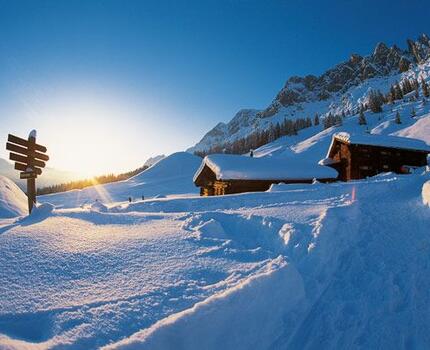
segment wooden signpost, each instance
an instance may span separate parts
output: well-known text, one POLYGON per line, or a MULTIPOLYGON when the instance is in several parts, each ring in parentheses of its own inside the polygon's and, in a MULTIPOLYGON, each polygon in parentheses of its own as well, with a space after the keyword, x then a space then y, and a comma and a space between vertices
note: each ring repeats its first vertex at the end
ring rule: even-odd
POLYGON ((27 192, 29 213, 31 213, 34 203, 36 203, 36 186, 35 181, 38 175, 42 175, 42 170, 45 166, 45 162, 49 160, 48 154, 46 156, 47 149, 46 147, 36 143, 36 129, 30 132, 28 139, 24 139, 10 134, 8 136, 8 141, 6 145, 6 149, 11 152, 9 159, 15 162, 15 169, 21 171, 20 175, 20 179, 27 179, 27 192))

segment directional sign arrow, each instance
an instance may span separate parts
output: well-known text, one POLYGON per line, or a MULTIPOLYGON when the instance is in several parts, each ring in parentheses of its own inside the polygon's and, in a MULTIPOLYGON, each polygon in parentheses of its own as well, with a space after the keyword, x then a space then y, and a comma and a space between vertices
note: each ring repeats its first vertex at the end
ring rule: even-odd
POLYGON ((33 152, 29 150, 26 148, 7 142, 6 145, 6 149, 12 152, 13 152, 27 156, 30 156, 43 161, 47 161, 49 160, 49 156, 39 152, 33 152))
POLYGON ((47 148, 44 146, 34 143, 32 143, 25 139, 23 139, 14 135, 10 134, 8 134, 8 141, 19 145, 28 148, 30 144, 34 149, 34 150, 39 151, 43 153, 45 153, 47 152, 47 148))
MULTIPOLYGON (((26 164, 28 162, 28 158, 25 156, 20 155, 15 153, 10 153, 9 159, 13 161, 14 161, 26 164)), ((35 159, 31 161, 33 165, 38 167, 43 168, 45 167, 45 163, 42 161, 35 159)))
MULTIPOLYGON (((16 162, 14 167, 16 171, 17 170, 22 171, 24 172, 27 171, 28 166, 29 165, 16 162)), ((34 167, 33 166, 33 171, 36 172, 37 175, 41 175, 42 174, 42 170, 40 168, 34 167)))
POLYGON ((36 172, 32 172, 28 171, 30 172, 21 172, 20 175, 20 179, 26 179, 37 178, 37 176, 36 172))

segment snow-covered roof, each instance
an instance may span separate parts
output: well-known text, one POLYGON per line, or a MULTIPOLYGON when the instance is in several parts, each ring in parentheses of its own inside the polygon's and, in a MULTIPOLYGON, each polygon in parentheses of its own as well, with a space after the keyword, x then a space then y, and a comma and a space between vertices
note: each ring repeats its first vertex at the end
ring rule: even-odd
POLYGON ((333 179, 339 175, 335 169, 289 157, 254 157, 224 154, 215 154, 204 157, 200 167, 193 178, 195 182, 205 165, 213 171, 217 180, 276 180, 323 179, 333 179))
POLYGON ((333 135, 333 140, 336 139, 351 144, 369 145, 374 146, 393 148, 415 150, 419 151, 430 152, 430 145, 421 140, 396 136, 386 135, 360 134, 352 134, 345 132, 340 132, 333 135))

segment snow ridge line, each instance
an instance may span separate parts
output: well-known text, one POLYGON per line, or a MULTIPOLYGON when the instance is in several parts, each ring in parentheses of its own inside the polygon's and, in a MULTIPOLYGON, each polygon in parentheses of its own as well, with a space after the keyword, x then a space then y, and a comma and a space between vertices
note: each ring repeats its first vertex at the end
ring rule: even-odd
MULTIPOLYGON (((322 212, 313 225, 311 235, 300 234, 296 236, 294 226, 286 223, 277 231, 281 239, 278 243, 285 242, 285 247, 276 250, 282 254, 273 259, 266 265, 265 270, 249 277, 239 284, 223 292, 214 295, 188 309, 168 317, 120 342, 109 345, 104 349, 139 349, 143 348, 160 349, 175 347, 181 349, 195 348, 216 349, 223 347, 239 349, 260 348, 270 348, 274 339, 283 339, 286 331, 288 340, 292 338, 292 332, 303 322, 312 310, 308 299, 318 300, 330 282, 326 281, 317 291, 307 290, 304 279, 313 279, 318 272, 313 273, 311 278, 306 277, 310 257, 316 253, 311 249, 324 240, 325 232, 339 226, 335 216, 328 215, 329 210, 344 210, 353 202, 346 202, 342 199, 340 204, 335 204, 322 212), (307 310, 302 322, 296 323, 298 313, 307 310), (295 254, 294 247, 299 239, 303 248, 295 254), (241 340, 238 344, 239 334, 241 340)), ((353 221, 359 215, 355 209, 355 216, 349 220, 353 221)), ((315 264, 324 268, 327 264, 315 264)), ((337 249, 338 255, 344 250, 337 249)), ((349 225, 349 221, 344 221, 344 225, 349 225)), ((252 216, 259 220, 265 218, 252 216)), ((215 213, 205 212, 210 216, 215 213)), ((313 261, 310 266, 316 266, 313 261)))
POLYGON ((106 346, 104 350, 121 349, 137 349, 148 348, 156 350, 170 348, 182 349, 201 348, 207 349, 232 348, 238 349, 263 348, 268 346, 267 340, 274 336, 273 331, 280 331, 279 325, 285 308, 292 307, 303 297, 303 285, 301 277, 293 266, 287 263, 283 256, 279 256, 271 261, 262 272, 250 277, 240 284, 232 288, 196 304, 192 308, 170 316, 120 342, 106 346), (278 302, 288 300, 284 308, 279 308, 278 302), (270 294, 270 298, 265 297, 270 294))
POLYGON ((343 205, 336 207, 330 207, 321 214, 313 231, 314 238, 309 245, 309 250, 312 254, 306 257, 303 262, 298 262, 297 268, 304 280, 306 291, 306 299, 303 310, 299 313, 303 316, 297 319, 293 329, 286 329, 283 335, 276 339, 269 349, 276 349, 280 347, 291 348, 301 348, 302 337, 309 336, 307 326, 308 321, 312 319, 315 312, 315 305, 317 305, 331 285, 338 266, 341 264, 340 259, 345 255, 347 250, 353 249, 352 239, 357 240, 358 232, 361 220, 360 215, 361 211, 358 203, 351 201, 349 205, 343 205), (336 240, 333 240, 331 236, 336 236, 336 240), (339 220, 339 216, 345 220, 339 220), (318 249, 314 249, 318 243, 318 249), (330 254, 325 250, 331 250, 330 254), (338 211, 342 213, 332 213, 338 211), (338 243, 333 246, 333 242, 338 243), (309 267, 313 270, 309 272, 309 267), (321 276, 325 277, 321 281, 321 276), (332 259, 323 259, 327 257, 332 259))

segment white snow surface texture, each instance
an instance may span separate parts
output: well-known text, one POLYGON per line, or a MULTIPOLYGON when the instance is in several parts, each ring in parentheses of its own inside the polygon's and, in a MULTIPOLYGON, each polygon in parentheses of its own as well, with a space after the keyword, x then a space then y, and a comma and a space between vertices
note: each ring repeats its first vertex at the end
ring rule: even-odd
POLYGON ((23 215, 27 213, 27 197, 21 189, 11 180, 1 175, 0 176, 0 218, 8 218, 23 215))
POLYGON ((429 290, 430 209, 421 200, 423 184, 430 181, 430 173, 401 176, 386 174, 368 180, 345 183, 279 186, 277 191, 216 197, 191 197, 156 199, 101 208, 43 210, 37 215, 17 220, 3 219, 0 223, 0 347, 6 349, 188 349, 419 348, 429 348, 430 301, 429 290))

